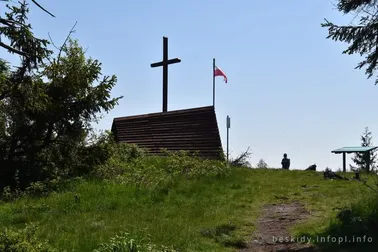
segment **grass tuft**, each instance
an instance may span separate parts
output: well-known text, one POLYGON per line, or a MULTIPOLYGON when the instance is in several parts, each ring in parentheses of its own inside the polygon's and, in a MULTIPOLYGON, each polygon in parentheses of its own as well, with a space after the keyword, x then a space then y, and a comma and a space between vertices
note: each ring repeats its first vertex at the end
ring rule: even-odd
POLYGON ((228 224, 222 224, 212 228, 206 228, 201 230, 201 235, 205 237, 210 238, 226 247, 245 248, 247 247, 247 242, 241 237, 234 234, 233 231, 236 230, 236 226, 230 223, 228 224))

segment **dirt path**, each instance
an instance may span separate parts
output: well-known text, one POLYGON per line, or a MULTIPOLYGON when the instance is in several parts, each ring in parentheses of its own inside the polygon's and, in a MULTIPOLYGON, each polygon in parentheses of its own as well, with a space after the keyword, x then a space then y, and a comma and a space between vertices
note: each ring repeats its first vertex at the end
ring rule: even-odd
POLYGON ((265 206, 263 214, 258 220, 257 223, 256 231, 252 234, 250 243, 248 248, 240 251, 247 252, 251 251, 256 252, 271 252, 298 251, 315 251, 315 248, 309 244, 305 243, 299 243, 293 242, 289 232, 289 229, 298 222, 307 218, 310 214, 304 207, 304 206, 298 203, 292 203, 288 204, 274 204, 265 206), (281 238, 281 242, 277 239, 281 238))

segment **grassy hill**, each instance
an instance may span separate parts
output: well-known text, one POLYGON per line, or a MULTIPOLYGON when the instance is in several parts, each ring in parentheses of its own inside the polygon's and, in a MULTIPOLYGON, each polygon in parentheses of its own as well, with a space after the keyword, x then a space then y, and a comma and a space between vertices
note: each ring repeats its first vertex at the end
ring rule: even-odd
MULTIPOLYGON (((256 220, 262 213, 264 205, 273 203, 292 202, 301 202, 312 215, 306 221, 297 225, 291 230, 293 234, 305 233, 310 234, 320 233, 325 231, 342 207, 349 206, 364 197, 373 194, 371 190, 357 181, 329 180, 324 179, 322 173, 307 171, 292 171, 269 169, 232 168, 227 174, 190 178, 179 176, 153 186, 144 187, 137 184, 128 183, 121 179, 105 180, 78 179, 69 183, 47 196, 39 197, 24 196, 11 202, 5 202, 0 205, 0 227, 14 230, 23 229, 25 224, 38 223, 34 236, 39 241, 44 240, 55 249, 70 251, 92 251, 99 248, 102 243, 117 243, 117 234, 118 240, 133 239, 138 243, 172 246, 179 251, 234 251, 246 245, 256 227, 256 220), (127 237, 121 238, 124 232, 128 232, 127 237)), ((0 236, 0 241, 16 239, 18 233, 13 234, 9 232, 0 236)))

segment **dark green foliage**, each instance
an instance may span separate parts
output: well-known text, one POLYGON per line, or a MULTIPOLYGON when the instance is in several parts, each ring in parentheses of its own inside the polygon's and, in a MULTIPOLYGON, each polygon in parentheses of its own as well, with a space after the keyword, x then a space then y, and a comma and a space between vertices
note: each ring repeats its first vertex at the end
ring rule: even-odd
POLYGON ((339 10, 346 14, 352 11, 365 10, 365 11, 369 8, 376 6, 377 1, 375 0, 339 0, 337 6, 339 10))
MULTIPOLYGON (((355 167, 351 165, 350 166, 352 170, 357 170, 367 172, 375 168, 376 162, 377 157, 376 150, 371 151, 363 153, 356 153, 352 159, 352 160, 356 165, 356 167, 355 167), (370 160, 370 165, 370 169, 368 169, 368 160, 370 160)), ((364 147, 372 146, 372 133, 366 126, 365 130, 361 136, 361 146, 364 147)))
POLYGON ((129 170, 135 165, 137 161, 142 159, 142 158, 146 157, 146 152, 142 149, 133 144, 121 143, 116 143, 113 138, 111 138, 99 146, 103 149, 98 149, 99 152, 105 152, 110 154, 109 159, 104 163, 97 165, 91 174, 96 177, 104 179, 111 179, 123 174, 129 170))
POLYGON ((0 133, 0 159, 4 168, 2 177, 8 181, 12 179, 16 170, 20 171, 20 182, 27 182, 38 180, 43 180, 53 175, 65 176, 70 175, 80 175, 88 171, 91 166, 104 162, 109 154, 100 151, 100 147, 109 137, 100 137, 97 143, 89 145, 86 140, 91 131, 91 123, 98 119, 97 114, 102 111, 107 112, 116 105, 118 98, 110 100, 110 92, 116 81, 115 77, 105 77, 100 81, 100 64, 95 60, 86 60, 83 51, 76 42, 70 41, 63 51, 60 60, 55 59, 41 71, 45 80, 38 76, 30 77, 26 82, 21 78, 22 83, 17 84, 14 79, 2 86, 10 95, 9 99, 4 99, 1 108, 4 118, 2 127, 4 131, 0 133), (93 84, 98 80, 97 86, 93 84))
MULTIPOLYGON (((6 5, 9 11, 5 13, 4 17, 0 15, 0 37, 6 37, 10 44, 6 44, 0 41, 0 46, 8 50, 8 52, 22 56, 22 61, 19 69, 19 74, 22 76, 29 71, 38 67, 52 52, 46 49, 48 42, 48 40, 36 38, 31 31, 32 27, 27 22, 27 14, 29 10, 26 1, 21 1, 19 5, 6 5)), ((4 7, 5 3, 1 3, 3 9, 4 7)), ((0 93, 1 96, 6 94, 0 93)))
POLYGON ((68 38, 54 58, 46 40, 35 38, 27 21, 28 6, 24 2, 16 6, 8 6, 9 12, 5 14, 6 19, 0 19, 0 35, 8 39, 12 48, 8 51, 22 55, 20 67, 14 70, 10 68, 4 60, 0 60, 0 168, 0 190, 6 186, 25 188, 32 182, 63 178, 86 174, 90 172, 94 166, 104 163, 110 156, 110 150, 106 148, 106 143, 110 141, 111 135, 107 134, 99 135, 96 140, 90 139, 92 132, 91 124, 98 121, 100 112, 108 112, 115 106, 121 97, 111 98, 110 93, 116 82, 116 76, 101 76, 101 63, 96 60, 85 57, 84 52, 77 42, 68 38))
MULTIPOLYGON (((339 26, 327 20, 321 25, 328 28, 329 34, 327 38, 337 41, 345 42, 349 44, 348 48, 342 52, 345 54, 359 54, 366 58, 358 64, 356 68, 360 69, 366 66, 366 73, 368 78, 372 77, 377 67, 378 55, 378 51, 376 46, 377 42, 378 25, 378 5, 376 0, 338 0, 337 9, 345 14, 351 14, 355 15, 354 19, 359 19, 358 24, 354 24, 339 26)), ((378 79, 375 82, 376 85, 378 83, 378 79)))

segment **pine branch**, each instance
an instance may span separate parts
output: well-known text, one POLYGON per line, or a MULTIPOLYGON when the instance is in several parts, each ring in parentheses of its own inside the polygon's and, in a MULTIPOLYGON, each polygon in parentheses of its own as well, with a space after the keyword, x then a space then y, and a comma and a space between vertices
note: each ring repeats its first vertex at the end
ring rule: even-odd
POLYGON ((0 19, 0 23, 9 27, 10 25, 11 27, 13 22, 14 24, 14 21, 8 20, 1 18, 0 19))
POLYGON ((357 11, 359 9, 363 9, 366 7, 371 7, 376 5, 377 1, 378 0, 340 0, 337 6, 339 10, 345 14, 347 14, 353 11, 357 11))
POLYGON ((26 27, 28 26, 17 21, 9 19, 4 19, 0 17, 0 23, 9 27, 16 28, 16 25, 19 25, 21 27, 26 27))
POLYGON ((13 53, 29 58, 29 55, 26 53, 16 49, 8 45, 7 45, 0 41, 0 47, 2 47, 8 50, 13 53))

